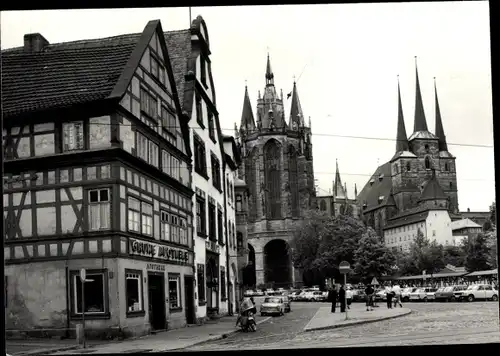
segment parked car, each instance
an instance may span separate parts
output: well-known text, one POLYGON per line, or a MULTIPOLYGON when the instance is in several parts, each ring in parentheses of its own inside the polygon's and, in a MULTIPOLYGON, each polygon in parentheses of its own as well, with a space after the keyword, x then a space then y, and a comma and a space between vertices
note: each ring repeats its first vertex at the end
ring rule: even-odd
POLYGON ((353 295, 353 302, 365 302, 366 298, 366 294, 365 294, 364 290, 362 290, 358 289, 356 291, 358 292, 353 295))
POLYGON ((320 302, 325 300, 324 293, 325 292, 319 291, 312 291, 310 295, 310 300, 307 301, 309 301, 320 302))
POLYGON ((439 288, 435 288, 431 287, 432 288, 426 288, 426 293, 427 301, 434 301, 435 299, 435 294, 438 289, 439 288))
POLYGON ((457 291, 466 289, 466 286, 461 285, 457 285, 455 286, 451 286, 440 288, 435 294, 435 300, 438 301, 442 302, 444 301, 448 302, 453 301, 451 302, 456 301, 455 294, 454 296, 454 291, 457 291))
POLYGON ((275 291, 271 288, 267 288, 269 289, 266 289, 264 293, 266 294, 264 295, 268 295, 270 296, 274 295, 275 291))
POLYGON ((463 301, 463 296, 468 287, 469 286, 463 285, 462 285, 454 289, 453 293, 456 301, 463 301))
POLYGON ((285 310, 285 306, 283 297, 266 297, 263 302, 260 309, 260 314, 261 316, 268 315, 283 315, 285 310))
POLYGON ((427 302, 429 298, 428 297, 427 292, 431 289, 429 288, 417 288, 415 291, 410 294, 410 301, 422 301, 427 302))
POLYGON ((264 296, 264 291, 262 290, 256 290, 254 296, 264 296))
POLYGON ((461 295, 461 299, 466 300, 469 302, 472 302, 476 300, 489 300, 498 301, 498 291, 493 289, 492 285, 486 284, 478 284, 476 285, 472 285, 467 288, 461 295))
POLYGON ((408 302, 410 299, 410 294, 416 291, 418 289, 415 287, 407 287, 403 289, 401 293, 401 297, 403 302, 408 302))
POLYGON ((375 300, 380 301, 385 301, 387 297, 387 293, 385 289, 381 290, 378 290, 375 294, 375 300))
POLYGON ((256 292, 253 290, 247 290, 244 292, 244 296, 247 297, 254 296, 256 292))
POLYGON ((286 313, 291 312, 291 301, 288 296, 283 296, 283 301, 285 306, 284 311, 286 313))
POLYGON ((285 293, 285 289, 283 288, 278 288, 276 292, 278 294, 283 295, 285 293))
POLYGON ((288 296, 291 301, 299 300, 298 299, 298 298, 301 292, 299 291, 295 291, 293 292, 288 296))

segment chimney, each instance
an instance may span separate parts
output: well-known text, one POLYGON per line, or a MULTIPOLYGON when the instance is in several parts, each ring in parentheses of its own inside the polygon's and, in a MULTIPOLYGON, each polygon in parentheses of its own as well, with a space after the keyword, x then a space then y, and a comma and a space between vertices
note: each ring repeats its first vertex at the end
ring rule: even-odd
POLYGON ((45 47, 49 45, 49 43, 41 34, 37 33, 32 33, 34 34, 28 34, 24 35, 24 51, 30 53, 36 53, 41 52, 43 51, 45 47))

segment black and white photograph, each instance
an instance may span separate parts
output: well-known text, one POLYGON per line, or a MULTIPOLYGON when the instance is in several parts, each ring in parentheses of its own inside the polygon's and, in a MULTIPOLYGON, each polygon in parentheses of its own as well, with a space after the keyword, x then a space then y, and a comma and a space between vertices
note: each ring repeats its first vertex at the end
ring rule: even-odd
POLYGON ((433 2, 201 6, 1 11, 1 100, 4 285, 6 356, 265 350, 500 343, 498 265, 495 186, 490 1, 437 1, 433 2))

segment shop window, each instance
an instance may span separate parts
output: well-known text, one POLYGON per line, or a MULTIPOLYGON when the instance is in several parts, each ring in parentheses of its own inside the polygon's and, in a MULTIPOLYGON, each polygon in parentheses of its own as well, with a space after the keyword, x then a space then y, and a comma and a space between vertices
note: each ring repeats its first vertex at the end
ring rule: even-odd
POLYGON ((169 285, 168 283, 169 291, 169 299, 170 309, 177 309, 181 308, 180 289, 180 276, 176 275, 169 275, 169 285))
POLYGON ((221 298, 222 300, 226 300, 227 299, 226 280, 226 275, 225 268, 221 266, 220 271, 220 286, 221 298))
POLYGON ((88 218, 89 224, 89 230, 95 231, 96 230, 102 230, 110 228, 110 190, 106 188, 104 189, 89 190, 88 218))
POLYGON ((143 300, 142 277, 142 271, 126 271, 126 279, 125 283, 126 291, 127 309, 127 313, 140 312, 144 311, 143 306, 143 300))
POLYGON ((151 236, 153 228, 153 210, 152 205, 144 202, 142 202, 135 198, 129 197, 128 200, 128 227, 129 231, 140 233, 151 236))
POLYGON ((82 298, 82 283, 79 275, 79 271, 72 271, 71 276, 72 284, 71 282, 72 315, 82 315, 82 302, 84 301, 85 309, 85 315, 97 315, 106 313, 106 304, 107 290, 106 286, 107 280, 107 273, 104 271, 97 271, 87 270, 86 276, 86 280, 83 292, 84 292, 84 300, 82 298))
POLYGON ((205 301, 205 265, 203 264, 197 264, 197 285, 198 297, 199 303, 204 303, 205 301))

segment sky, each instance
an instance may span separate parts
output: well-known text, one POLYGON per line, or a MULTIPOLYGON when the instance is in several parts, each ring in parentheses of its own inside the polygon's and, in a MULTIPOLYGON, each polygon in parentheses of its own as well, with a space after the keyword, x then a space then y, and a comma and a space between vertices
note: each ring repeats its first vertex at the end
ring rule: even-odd
MULTIPOLYGON (((378 165, 387 162, 394 155, 397 118, 397 85, 399 77, 407 135, 412 135, 415 95, 415 56, 417 56, 419 76, 429 131, 435 132, 434 80, 436 76, 440 108, 450 152, 457 157, 459 210, 486 211, 495 198, 489 14, 488 1, 450 2, 262 6, 196 7, 191 8, 192 20, 200 14, 206 21, 211 50, 212 69, 221 124, 224 134, 234 134, 234 125, 240 123, 246 82, 255 113, 258 90, 264 90, 266 57, 269 51, 278 91, 291 92, 295 76, 304 115, 312 120, 314 168, 318 195, 327 195, 332 188, 336 159, 350 197, 354 197, 354 184, 360 192, 378 165)), ((23 46, 23 34, 38 32, 53 43, 142 32, 148 21, 159 18, 165 31, 189 28, 189 8, 144 8, 140 9, 111 9, 39 11, 10 11, 1 13, 1 48, 23 46)), ((291 103, 289 99, 286 103, 287 121, 291 103)))

